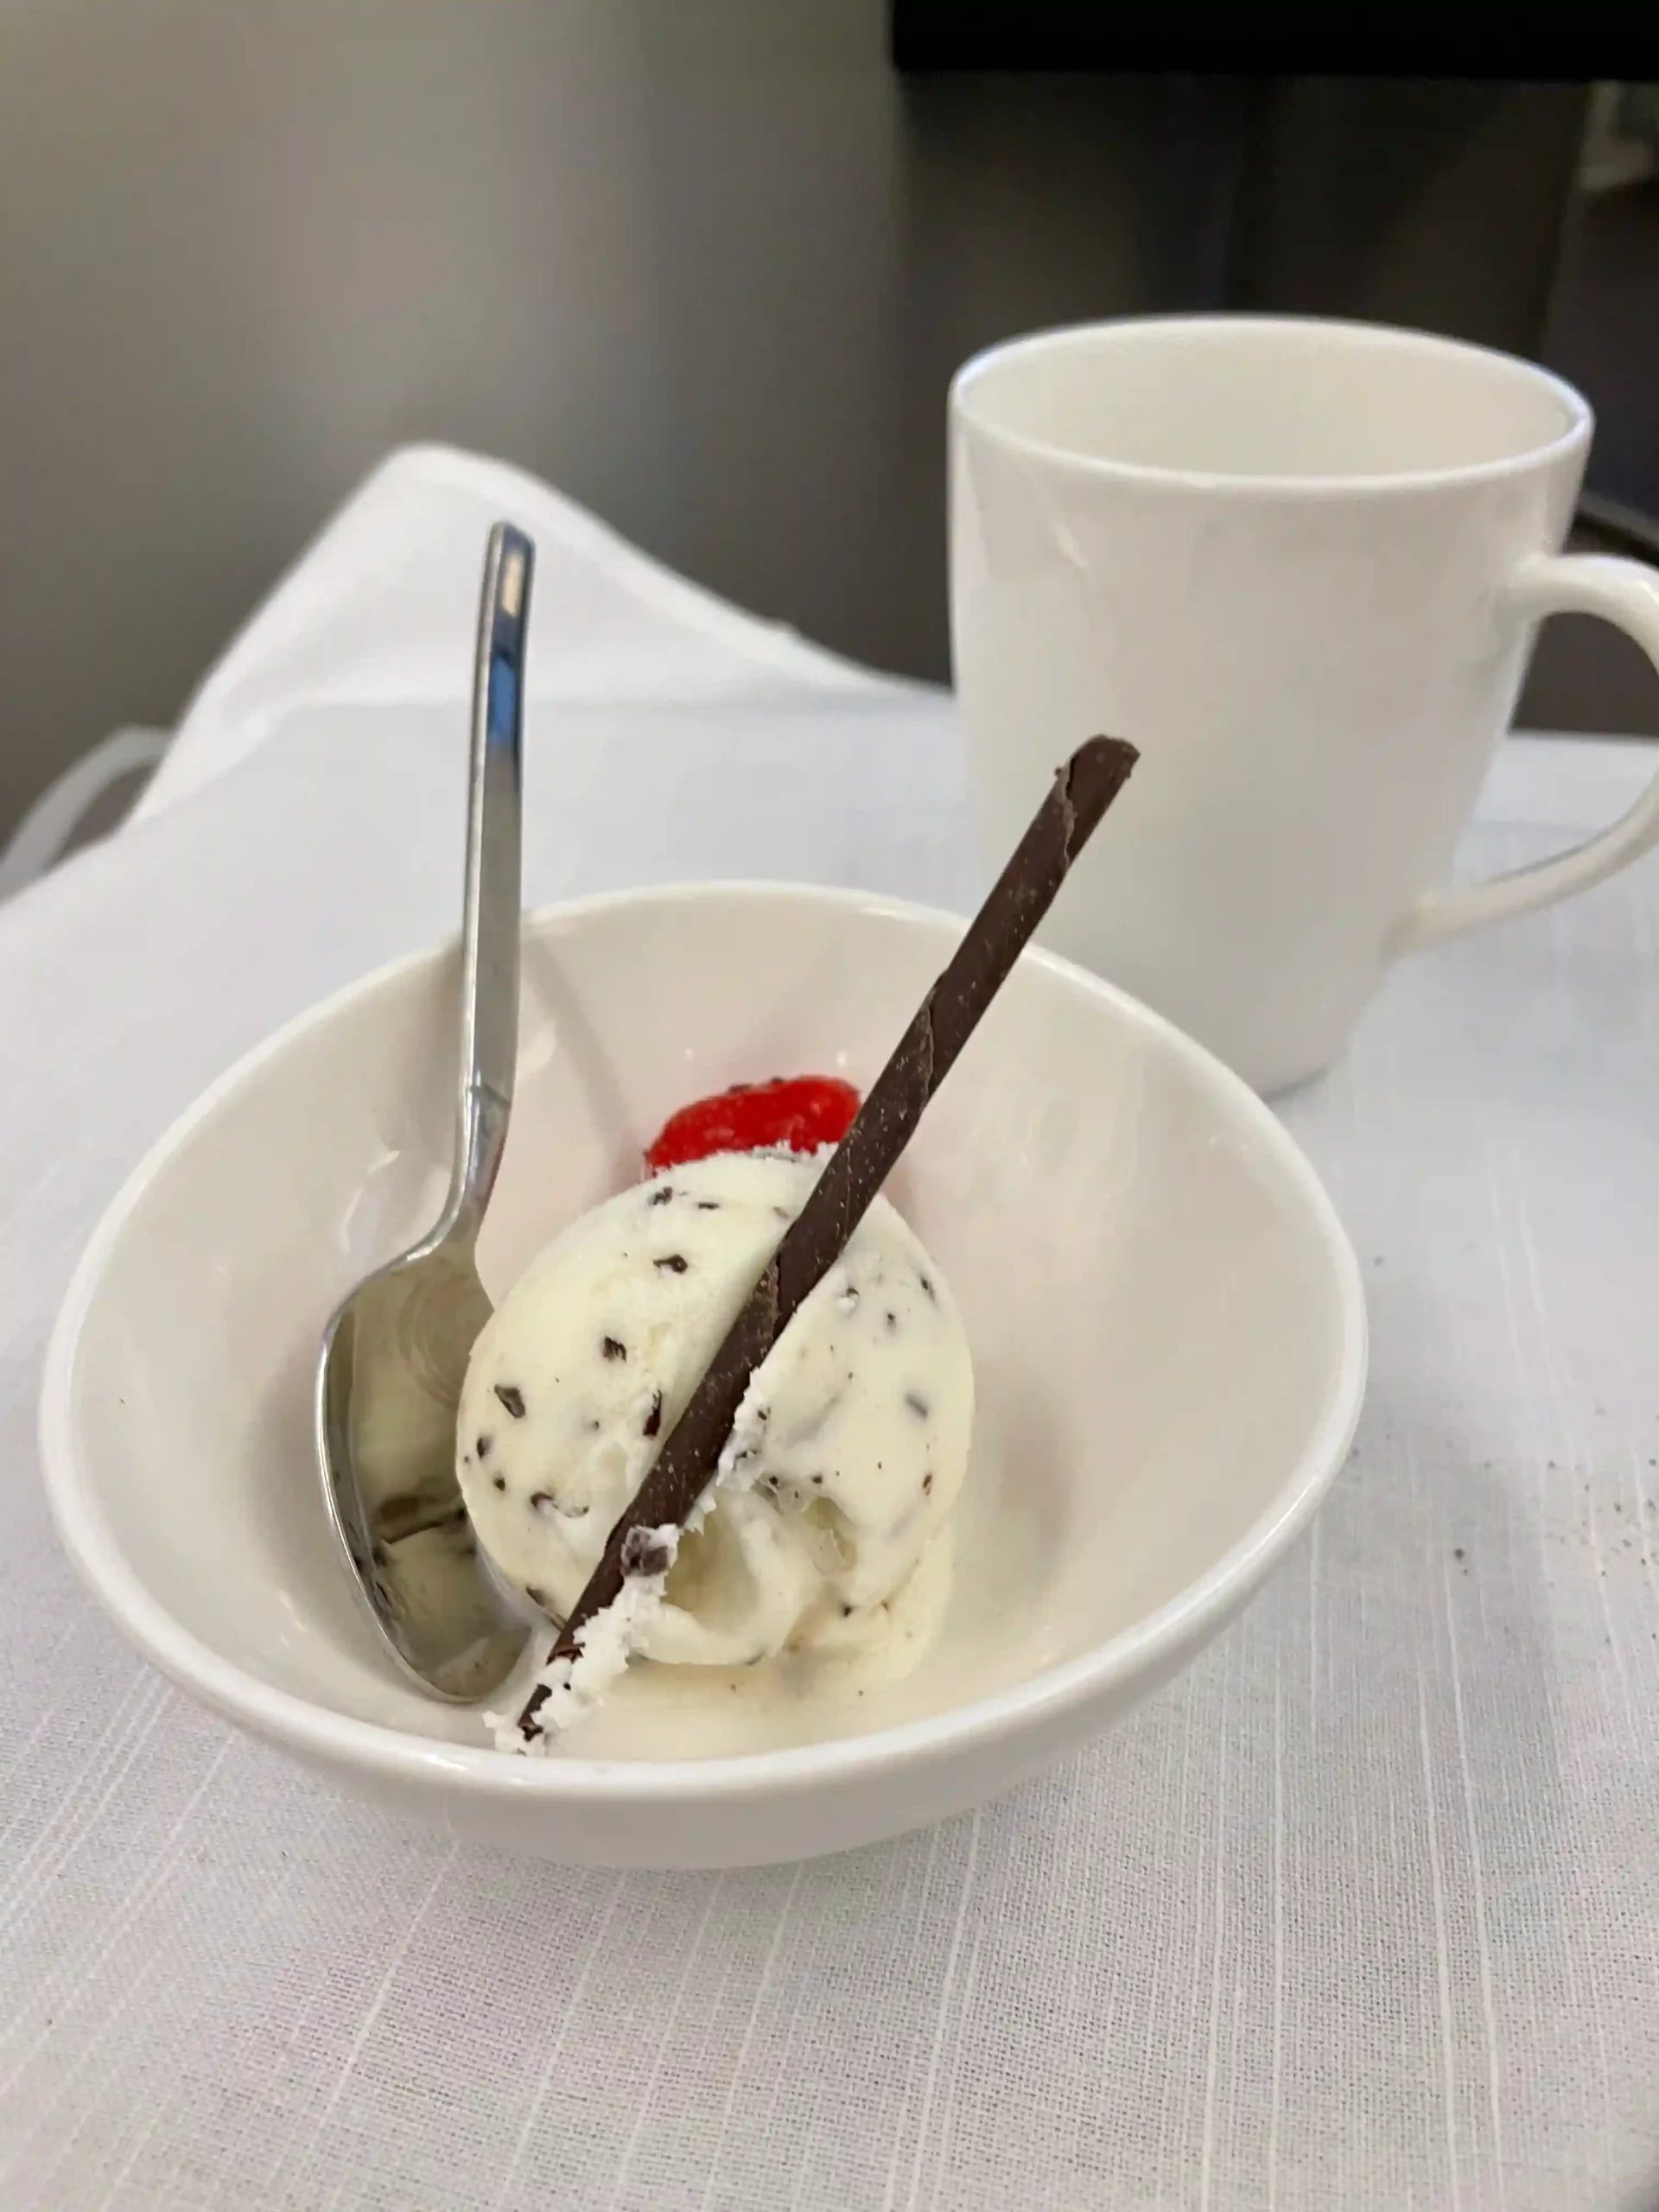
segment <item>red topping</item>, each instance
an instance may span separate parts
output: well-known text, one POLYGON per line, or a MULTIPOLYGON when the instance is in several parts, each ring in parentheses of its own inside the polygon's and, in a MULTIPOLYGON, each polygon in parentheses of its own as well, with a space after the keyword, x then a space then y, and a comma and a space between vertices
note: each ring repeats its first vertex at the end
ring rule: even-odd
POLYGON ((840 1141, 852 1124, 861 1103, 859 1092, 845 1081, 818 1075, 776 1079, 757 1085, 739 1084, 723 1093, 690 1103, 671 1116, 645 1156, 651 1174, 719 1153, 785 1147, 805 1154, 840 1141))

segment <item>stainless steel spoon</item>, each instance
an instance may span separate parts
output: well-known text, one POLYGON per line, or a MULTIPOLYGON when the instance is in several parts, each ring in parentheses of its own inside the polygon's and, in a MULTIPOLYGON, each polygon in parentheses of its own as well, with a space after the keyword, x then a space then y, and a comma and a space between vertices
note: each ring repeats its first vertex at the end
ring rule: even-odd
POLYGON ((480 1558, 455 1478, 456 1410, 469 1352, 492 1308, 475 1270, 475 1243, 505 1144, 517 1054, 521 888, 521 741, 523 681, 534 548, 522 533, 502 523, 491 532, 483 580, 473 693, 461 979, 461 1049, 455 1162, 440 1222, 414 1249, 368 1277, 337 1309, 324 1336, 316 1392, 317 1438, 327 1509, 372 1616, 402 1667, 431 1693, 456 1702, 484 1697, 509 1674, 524 1643, 529 1624, 480 1558))

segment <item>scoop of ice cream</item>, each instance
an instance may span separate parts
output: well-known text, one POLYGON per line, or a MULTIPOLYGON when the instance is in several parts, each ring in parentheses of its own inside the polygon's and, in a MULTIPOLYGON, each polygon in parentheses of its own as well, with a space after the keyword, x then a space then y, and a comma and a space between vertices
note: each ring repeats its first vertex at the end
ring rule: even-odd
MULTIPOLYGON (((952 1516, 966 1468, 974 1401, 965 1332, 946 1285, 911 1230, 880 1198, 753 1376, 712 1492, 662 1576, 644 1577, 625 1626, 632 1649, 668 1664, 751 1668, 814 1657, 893 1675, 908 1670, 935 1630, 949 1593, 952 1516)), ((569 1613, 621 1515, 819 1171, 819 1160, 728 1153, 683 1165, 614 1197, 572 1224, 531 1265, 487 1324, 474 1348, 460 1405, 457 1471, 475 1532, 499 1572, 556 1619, 569 1613)))

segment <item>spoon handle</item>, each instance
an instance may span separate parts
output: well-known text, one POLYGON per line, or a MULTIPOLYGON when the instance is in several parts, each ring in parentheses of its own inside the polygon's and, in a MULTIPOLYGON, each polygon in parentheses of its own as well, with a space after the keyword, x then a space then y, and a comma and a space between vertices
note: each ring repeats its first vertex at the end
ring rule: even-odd
POLYGON ((475 1232, 491 1194, 505 1143, 512 1096, 517 1052, 521 912, 522 722, 524 663, 535 549, 530 539, 509 524, 497 523, 488 540, 479 616, 471 721, 462 961, 461 1058, 457 1156, 448 1212, 451 1223, 475 1232))

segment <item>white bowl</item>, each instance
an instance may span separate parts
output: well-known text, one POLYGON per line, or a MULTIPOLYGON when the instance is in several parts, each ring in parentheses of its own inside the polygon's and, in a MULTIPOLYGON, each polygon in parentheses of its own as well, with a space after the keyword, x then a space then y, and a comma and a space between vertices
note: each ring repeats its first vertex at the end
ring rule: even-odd
MULTIPOLYGON (((925 1118, 893 1191, 955 1287, 976 1354, 979 1407, 953 1610, 940 1643, 910 1681, 861 1709, 856 1735, 726 1757, 514 1759, 487 1748, 476 1714, 431 1703, 393 1673, 362 1617, 324 1516, 309 1431, 311 1376, 322 1323, 348 1285, 430 1224, 446 1184, 455 1044, 454 950, 423 955, 370 978, 292 1024, 218 1083, 141 1165, 95 1233, 68 1293, 49 1352, 41 1416, 46 1479, 64 1542, 96 1595, 147 1656, 207 1705, 358 1792, 511 1851, 583 1864, 709 1867, 797 1858, 887 1837, 1001 1793, 1103 1729, 1176 1672, 1241 1607, 1313 1515, 1349 1446, 1363 1388, 1366 1323, 1357 1262, 1311 1168, 1271 1114, 1223 1065, 1143 1007, 1052 956, 1027 955, 925 1118)), ((635 1174, 641 1147, 671 1108, 729 1081, 812 1069, 871 1078, 961 931, 944 914, 802 887, 718 886, 624 894, 550 912, 527 925, 518 1104, 480 1263, 496 1293, 559 1224, 635 1174)))

